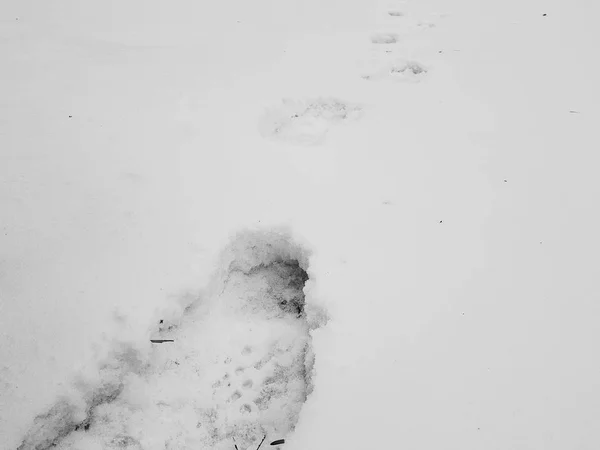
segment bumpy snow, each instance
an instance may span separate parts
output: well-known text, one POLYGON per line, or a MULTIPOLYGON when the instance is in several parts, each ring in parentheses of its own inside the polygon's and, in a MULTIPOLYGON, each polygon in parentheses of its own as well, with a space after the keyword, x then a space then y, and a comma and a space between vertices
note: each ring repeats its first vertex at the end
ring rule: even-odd
POLYGON ((256 231, 239 235, 223 253, 221 269, 216 272, 209 294, 184 306, 179 312, 159 321, 151 333, 151 342, 144 348, 122 345, 114 349, 100 366, 97 380, 80 378, 74 382, 71 395, 60 400, 47 412, 38 416, 18 450, 75 449, 175 449, 188 448, 239 449, 256 448, 264 438, 268 443, 286 438, 294 429, 303 405, 311 391, 314 356, 311 345, 310 329, 324 324, 325 316, 321 309, 307 304, 304 289, 307 279, 308 254, 286 235, 275 231, 256 231))
POLYGON ((267 109, 259 120, 259 131, 262 137, 275 139, 279 141, 303 145, 313 145, 322 143, 331 127, 349 121, 355 120, 359 118, 362 110, 361 106, 333 98, 319 98, 299 101, 284 98, 281 105, 267 109))
POLYGON ((390 450, 395 449, 526 450, 599 450, 600 354, 598 167, 600 100, 598 56, 600 1, 358 0, 226 1, 166 0, 39 1, 5 0, 0 19, 0 450, 253 450, 279 447, 283 450, 390 450))

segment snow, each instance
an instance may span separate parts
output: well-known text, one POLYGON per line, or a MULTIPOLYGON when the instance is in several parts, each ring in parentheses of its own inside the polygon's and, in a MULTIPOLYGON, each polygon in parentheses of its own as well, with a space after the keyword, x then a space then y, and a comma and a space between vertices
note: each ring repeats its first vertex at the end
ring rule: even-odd
POLYGON ((308 276, 299 263, 306 264, 306 255, 285 233, 270 231, 240 234, 224 254, 221 274, 206 294, 192 300, 177 314, 169 314, 169 319, 160 319, 150 332, 152 341, 158 348, 150 349, 147 342, 137 348, 123 342, 107 355, 94 371, 76 381, 75 390, 48 413, 37 417, 19 449, 54 447, 64 449, 125 447, 161 449, 166 445, 170 447, 232 448, 235 444, 244 449, 257 446, 267 435, 274 441, 293 430, 304 402, 313 389, 313 369, 314 359, 309 330, 324 324, 327 317, 318 304, 306 303, 303 289, 308 276))
POLYGON ((331 127, 344 122, 357 120, 360 116, 362 108, 358 105, 347 104, 334 98, 319 98, 300 102, 289 99, 284 99, 280 107, 268 109, 259 120, 258 127, 261 136, 299 145, 312 145, 322 143, 331 127))
POLYGON ((598 112, 597 5, 587 2, 363 1, 269 1, 205 4, 183 0, 172 2, 8 2, 3 3, 0 25, 3 82, 0 86, 0 329, 0 448, 46 448, 53 435, 65 433, 62 448, 208 448, 213 444, 233 449, 231 426, 239 437, 239 449, 256 447, 256 438, 266 429, 269 441, 285 438, 284 450, 332 448, 598 448, 595 426, 600 413, 597 263, 599 218, 597 212, 598 112), (289 368, 278 382, 286 386, 302 368, 292 357, 306 341, 311 349, 303 358, 312 375, 290 386, 287 407, 274 405, 242 425, 228 399, 239 390, 236 406, 253 405, 243 383, 257 396, 272 366, 236 377, 218 357, 244 367, 280 346, 279 363, 289 368), (267 305, 252 310, 251 295, 279 278, 263 273, 250 277, 253 268, 280 260, 297 262, 307 272, 305 322, 289 321, 267 305), (221 427, 213 443, 197 425, 200 404, 221 427), (172 323, 177 329, 174 343, 152 344, 149 339, 165 335, 172 323), (232 392, 214 386, 228 374, 237 383, 232 392), (357 113, 348 118, 339 104, 357 113))

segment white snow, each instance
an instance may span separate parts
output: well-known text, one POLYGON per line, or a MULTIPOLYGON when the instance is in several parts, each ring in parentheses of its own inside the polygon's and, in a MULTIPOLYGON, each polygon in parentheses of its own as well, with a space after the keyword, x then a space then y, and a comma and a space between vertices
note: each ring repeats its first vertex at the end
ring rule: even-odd
POLYGON ((43 441, 65 423, 85 425, 95 404, 94 417, 107 417, 56 442, 64 448, 234 448, 230 438, 251 449, 264 429, 270 441, 285 437, 284 450, 391 448, 530 449, 599 448, 596 426, 600 413, 597 257, 600 250, 597 169, 600 70, 597 55, 599 5, 585 1, 477 2, 472 0, 347 2, 328 0, 207 3, 190 1, 39 2, 7 0, 0 9, 0 293, 0 449, 47 448, 43 441), (242 274, 267 258, 278 258, 283 247, 307 271, 305 324, 269 315, 267 306, 247 311, 252 291, 265 300, 264 283, 242 274), (236 422, 253 403, 242 387, 251 379, 250 392, 257 396, 271 367, 251 371, 254 356, 271 354, 273 347, 290 372, 277 380, 291 393, 284 414, 276 414, 276 404, 244 423, 236 422), (290 383, 301 366, 292 357, 309 341, 310 386, 290 383), (209 441, 198 404, 223 428, 209 441), (170 323, 178 328, 174 343, 150 344, 149 338, 168 335, 170 323), (239 236, 261 236, 285 235, 249 248, 239 236), (355 106, 351 121, 330 105, 355 106), (245 372, 227 369, 223 355, 245 372), (221 297, 229 279, 232 295, 221 297), (239 384, 223 385, 226 374, 239 384))
POLYGON ((314 356, 309 331, 326 323, 326 315, 318 304, 306 303, 302 290, 308 277, 299 264, 307 265, 306 253, 286 233, 269 231, 240 234, 223 255, 223 265, 209 291, 191 301, 176 314, 162 314, 150 330, 151 344, 118 343, 95 367, 90 367, 76 379, 72 391, 50 412, 36 418, 20 449, 57 447, 63 449, 127 447, 155 449, 170 448, 256 448, 264 438, 269 437, 269 443, 286 436, 293 430, 305 400, 312 391, 314 356))
POLYGON ((329 130, 333 126, 349 121, 351 122, 360 118, 362 108, 358 105, 353 105, 334 98, 321 98, 305 101, 294 101, 290 99, 284 99, 280 107, 267 109, 259 120, 258 129, 263 138, 270 138, 298 145, 313 145, 323 143, 329 130))

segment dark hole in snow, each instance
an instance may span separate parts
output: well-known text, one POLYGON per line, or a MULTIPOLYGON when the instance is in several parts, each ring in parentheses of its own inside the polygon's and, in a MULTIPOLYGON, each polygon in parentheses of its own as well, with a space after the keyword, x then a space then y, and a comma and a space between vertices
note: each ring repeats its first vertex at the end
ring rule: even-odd
POLYGON ((91 425, 90 422, 91 419, 88 417, 85 421, 75 426, 75 431, 78 431, 83 429, 84 431, 88 431, 91 425))
POLYGON ((297 260, 286 260, 284 261, 278 261, 265 265, 260 265, 253 268, 249 274, 263 274, 269 284, 269 295, 276 300, 278 308, 285 313, 292 314, 299 318, 304 314, 305 300, 304 287, 309 278, 307 272, 302 268, 297 260))

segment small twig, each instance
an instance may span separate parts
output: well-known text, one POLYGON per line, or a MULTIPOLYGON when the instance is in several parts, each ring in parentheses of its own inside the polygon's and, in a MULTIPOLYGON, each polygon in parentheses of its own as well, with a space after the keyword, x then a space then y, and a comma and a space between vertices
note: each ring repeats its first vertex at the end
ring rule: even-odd
POLYGON ((170 342, 174 342, 174 340, 172 339, 151 339, 150 342, 155 343, 161 343, 170 342))
POLYGON ((283 444, 285 443, 285 439, 278 439, 280 440, 276 440, 270 443, 271 446, 283 444))
POLYGON ((258 447, 257 446, 257 450, 259 450, 262 444, 266 438, 266 435, 264 435, 263 438, 260 443, 258 447))

